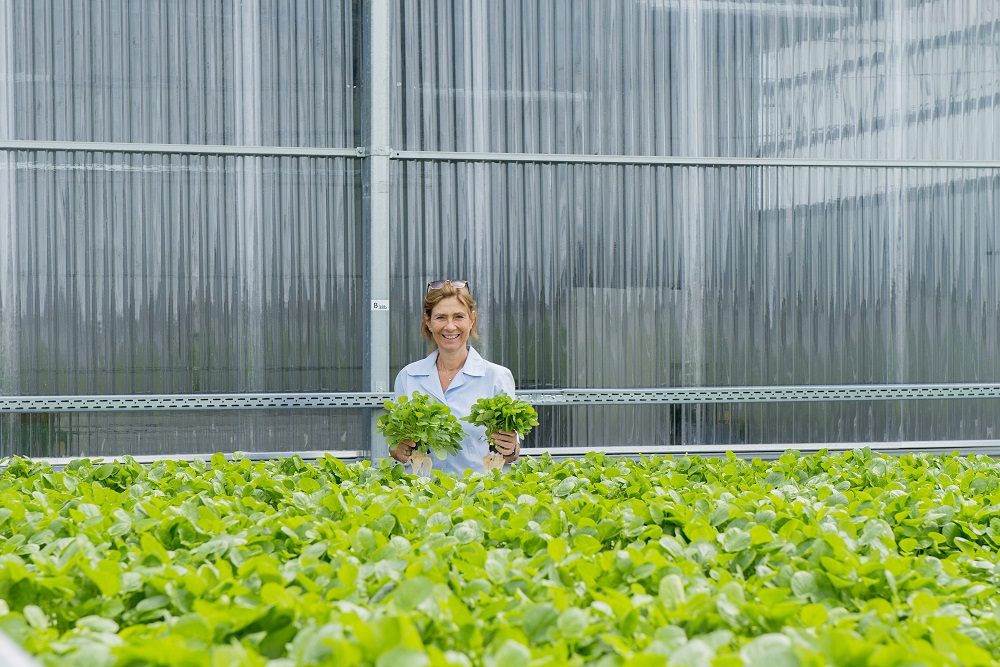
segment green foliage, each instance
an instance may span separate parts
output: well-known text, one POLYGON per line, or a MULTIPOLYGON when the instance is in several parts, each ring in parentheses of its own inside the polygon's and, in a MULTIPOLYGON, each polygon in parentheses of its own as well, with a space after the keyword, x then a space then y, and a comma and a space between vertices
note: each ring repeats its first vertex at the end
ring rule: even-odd
POLYGON ((347 465, 329 456, 312 464, 295 457, 265 463, 216 455, 210 463, 75 461, 63 470, 17 458, 0 474, 0 628, 47 665, 101 667, 137 665, 346 665, 610 665, 803 666, 993 665, 1000 654, 1000 464, 986 457, 911 455, 894 458, 863 450, 836 456, 786 454, 774 462, 680 456, 627 460, 592 453, 583 460, 522 459, 508 473, 423 479, 401 473, 401 466, 347 465))
POLYGON ((538 423, 537 412, 530 404, 522 400, 514 399, 503 392, 492 397, 478 399, 471 407, 470 414, 462 419, 473 424, 485 427, 487 436, 491 436, 500 431, 517 433, 522 437, 526 436, 538 423))
POLYGON ((377 419, 376 428, 386 439, 391 449, 395 450, 403 441, 410 440, 417 444, 417 451, 433 455, 442 460, 448 455, 458 453, 464 434, 462 428, 447 406, 435 400, 429 395, 414 391, 411 397, 401 396, 396 402, 388 401, 384 403, 386 413, 377 419))

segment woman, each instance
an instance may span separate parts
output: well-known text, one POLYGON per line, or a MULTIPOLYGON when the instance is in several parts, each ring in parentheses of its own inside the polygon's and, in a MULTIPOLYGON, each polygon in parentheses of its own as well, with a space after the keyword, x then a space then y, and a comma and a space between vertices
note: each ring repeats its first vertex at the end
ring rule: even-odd
MULTIPOLYGON (((394 390, 396 398, 417 391, 428 394, 445 404, 458 419, 467 416, 478 399, 504 393, 515 396, 515 386, 512 374, 507 368, 487 361, 468 343, 470 337, 478 339, 476 303, 471 296, 466 280, 438 280, 428 284, 421 327, 421 335, 437 347, 426 359, 411 363, 402 369, 395 379, 394 390)), ((460 452, 442 461, 434 460, 435 469, 460 475, 467 469, 482 473, 489 446, 485 439, 485 429, 462 421, 465 433, 460 452)), ((516 433, 500 432, 493 436, 494 446, 508 464, 518 459, 520 448, 516 433)), ((389 454, 400 463, 408 463, 415 445, 412 441, 405 441, 389 454)))

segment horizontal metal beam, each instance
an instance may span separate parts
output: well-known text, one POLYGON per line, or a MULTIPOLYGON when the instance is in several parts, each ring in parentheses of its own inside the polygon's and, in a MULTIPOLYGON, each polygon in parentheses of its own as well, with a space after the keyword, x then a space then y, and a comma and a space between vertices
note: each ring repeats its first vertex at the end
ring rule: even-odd
POLYGON ((930 160, 874 159, 764 158, 749 157, 567 154, 427 151, 397 150, 389 148, 371 149, 363 147, 343 148, 223 145, 15 140, 0 140, 0 150, 19 151, 232 156, 347 158, 360 158, 375 154, 388 154, 391 159, 405 161, 477 162, 557 164, 741 167, 796 167, 870 169, 974 169, 993 170, 1000 169, 1000 160, 930 160))
MULTIPOLYGON (((644 445, 605 447, 526 447, 521 449, 521 456, 537 458, 547 455, 557 460, 580 458, 592 453, 601 453, 612 457, 633 458, 656 456, 698 456, 706 458, 721 458, 731 453, 740 458, 773 460, 785 453, 794 451, 804 456, 821 452, 840 453, 866 448, 876 452, 897 456, 914 453, 971 455, 978 454, 1000 458, 1000 440, 937 441, 865 442, 831 443, 796 443, 705 445, 644 445)), ((277 460, 297 456, 307 462, 314 462, 328 455, 348 463, 369 460, 368 452, 361 450, 329 451, 304 451, 244 453, 240 457, 255 461, 277 460)), ((131 456, 140 464, 149 465, 162 461, 210 461, 212 454, 131 456)), ((31 460, 50 464, 56 468, 62 468, 78 458, 88 458, 95 461, 122 461, 124 456, 105 457, 91 456, 87 457, 38 457, 31 460)), ((0 460, 0 469, 11 460, 0 460)), ((232 460, 234 454, 226 454, 226 458, 232 460)))
MULTIPOLYGON (((967 383, 963 384, 893 384, 871 385, 702 387, 630 389, 570 389, 526 390, 518 392, 517 397, 537 406, 568 405, 749 403, 952 399, 1000 399, 1000 383, 967 383)), ((392 393, 284 393, 37 396, 0 396, 0 413, 119 411, 345 408, 380 408, 386 400, 392 400, 392 393)))
POLYGON ((980 169, 993 170, 1000 169, 1000 160, 934 160, 782 158, 661 156, 558 154, 529 153, 454 152, 397 150, 390 155, 394 160, 413 161, 485 162, 510 163, 567 164, 624 165, 675 166, 758 167, 799 167, 869 169, 901 169, 924 168, 947 169, 980 169))
POLYGON ((57 141, 0 140, 0 150, 19 151, 106 153, 229 156, 275 157, 360 158, 359 148, 331 148, 264 146, 175 144, 57 141))
POLYGON ((139 411, 218 410, 246 409, 360 408, 382 407, 383 402, 392 398, 390 393, 249 393, 245 394, 175 394, 153 395, 89 395, 67 396, 14 396, 0 397, 0 413, 43 412, 139 411))
POLYGON ((518 397, 536 405, 631 404, 649 404, 672 403, 687 404, 720 403, 803 402, 978 398, 1000 398, 1000 383, 975 383, 971 384, 919 384, 762 386, 653 388, 649 389, 583 389, 533 390, 518 392, 518 397))
POLYGON ((701 445, 643 445, 612 447, 554 447, 521 448, 522 455, 536 457, 547 455, 557 459, 581 458, 589 453, 597 452, 616 457, 637 458, 641 456, 682 456, 723 457, 730 453, 745 459, 759 458, 767 460, 776 459, 785 453, 793 451, 806 455, 822 452, 841 453, 866 448, 886 454, 901 455, 917 452, 939 454, 957 453, 962 455, 981 454, 993 457, 1000 457, 1000 440, 944 440, 940 441, 862 442, 836 443, 784 443, 701 445))
MULTIPOLYGON (((304 460, 313 462, 325 456, 330 456, 348 462, 367 460, 369 456, 366 450, 332 450, 326 451, 310 450, 308 451, 269 452, 241 452, 239 458, 247 459, 253 461, 264 461, 289 458, 293 456, 298 456, 304 460)), ((152 455, 131 455, 127 457, 140 464, 147 465, 165 461, 184 461, 188 462, 201 461, 210 461, 213 455, 209 453, 200 454, 152 455)), ((98 461, 123 461, 127 455, 109 456, 81 456, 72 457, 31 457, 32 461, 48 463, 57 468, 63 468, 74 460, 87 459, 98 461)), ((233 460, 237 458, 233 453, 225 453, 225 457, 229 460, 233 460)), ((11 459, 0 460, 0 468, 9 463, 11 459)))

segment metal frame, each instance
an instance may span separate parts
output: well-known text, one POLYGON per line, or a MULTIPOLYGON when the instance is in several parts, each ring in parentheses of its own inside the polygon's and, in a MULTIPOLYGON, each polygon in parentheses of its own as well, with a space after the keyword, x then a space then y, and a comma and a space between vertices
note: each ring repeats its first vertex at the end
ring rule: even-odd
POLYGON ((0 140, 0 150, 16 151, 114 153, 131 154, 165 154, 188 155, 228 156, 291 157, 313 157, 328 158, 332 157, 359 158, 365 156, 361 148, 327 148, 227 145, 161 144, 94 142, 16 140, 0 140))
MULTIPOLYGON (((366 389, 370 392, 389 392, 390 285, 390 254, 389 250, 391 197, 389 144, 391 137, 390 107, 391 103, 390 62, 392 32, 391 27, 391 9, 389 0, 370 0, 364 4, 366 52, 367 95, 365 99, 367 126, 361 140, 366 145, 358 150, 365 162, 364 200, 367 210, 365 216, 369 266, 364 281, 370 309, 366 330, 368 347, 365 356, 366 389)), ((375 427, 376 413, 372 410, 366 446, 373 462, 388 455, 388 448, 375 427)))
MULTIPOLYGON (((348 158, 362 161, 366 235, 370 242, 364 290, 372 309, 366 321, 365 393, 284 393, 51 396, 0 396, 0 414, 51 412, 351 408, 371 410, 372 426, 367 452, 373 460, 386 454, 384 442, 374 430, 374 419, 383 402, 392 397, 389 391, 389 314, 390 258, 388 244, 391 201, 390 165, 392 160, 483 163, 706 167, 773 167, 851 169, 911 169, 1000 170, 998 160, 944 160, 771 158, 418 151, 391 149, 390 107, 392 88, 390 77, 391 9, 389 0, 371 0, 364 4, 364 129, 361 147, 345 148, 54 141, 0 139, 0 151, 258 157, 348 158)), ((619 389, 614 388, 531 390, 519 392, 520 397, 536 405, 680 404, 897 400, 1000 398, 1000 383, 886 385, 697 387, 619 389)), ((561 456, 591 450, 559 449, 561 456)), ((644 447, 643 451, 653 453, 656 447, 644 447)), ((755 453, 768 448, 754 445, 755 453)))
MULTIPOLYGON (((518 397, 534 405, 695 404, 736 402, 747 403, 951 399, 1000 399, 1000 383, 965 383, 961 384, 895 384, 804 386, 685 387, 672 388, 526 390, 518 392, 518 397)), ((0 413, 136 411, 183 411, 245 409, 381 408, 384 402, 394 397, 389 392, 318 392, 312 393, 184 394, 136 395, 18 396, 0 396, 0 413)))
MULTIPOLYGON (((371 160, 373 164, 379 159, 405 161, 478 162, 513 163, 675 166, 849 168, 856 169, 1000 169, 1000 161, 994 160, 819 159, 813 158, 693 157, 688 156, 555 154, 535 153, 453 152, 394 150, 389 145, 388 50, 384 48, 371 55, 371 66, 380 72, 383 94, 376 97, 373 85, 369 120, 370 126, 369 145, 351 148, 131 143, 22 140, 0 140, 0 151, 84 152, 99 153, 197 155, 218 156, 305 157, 331 158, 338 157, 371 160)), ((385 4, 384 0, 370 3, 371 21, 375 20, 376 10, 385 4)), ((379 20, 371 29, 379 29, 384 35, 386 24, 379 20)), ((378 193, 387 200, 389 193, 387 189, 378 193)))
POLYGON ((704 157, 672 156, 606 155, 517 153, 471 152, 448 152, 397 150, 392 152, 393 159, 408 161, 491 162, 504 163, 519 163, 676 166, 755 167, 798 167, 872 169, 921 168, 948 169, 1000 169, 1000 161, 948 160, 860 159, 856 160, 801 158, 704 157))
MULTIPOLYGON (((238 455, 231 453, 222 453, 227 460, 246 459, 254 462, 288 458, 296 455, 305 461, 314 462, 326 456, 330 456, 348 462, 355 462, 368 458, 368 452, 364 450, 312 450, 308 451, 262 452, 242 452, 238 455)), ((122 461, 129 459, 143 465, 149 465, 164 461, 209 462, 214 455, 213 453, 201 453, 197 454, 96 456, 58 457, 42 457, 32 458, 33 461, 48 463, 57 468, 62 468, 74 461, 86 458, 95 461, 122 461)), ((0 459, 0 469, 6 466, 11 458, 0 459)))
MULTIPOLYGON (((526 447, 521 450, 522 457, 536 458, 548 455, 558 461, 583 457, 594 452, 617 458, 636 458, 654 456, 698 456, 706 458, 720 458, 732 454, 743 459, 775 460, 787 452, 796 452, 802 456, 821 452, 840 453, 866 448, 883 454, 902 455, 914 453, 935 454, 984 455, 1000 459, 1000 440, 943 440, 937 441, 801 443, 773 443, 742 445, 637 445, 595 448, 589 447, 526 447)), ((150 465, 163 461, 210 462, 213 453, 179 455, 157 455, 70 457, 39 457, 31 460, 49 464, 59 469, 80 458, 88 458, 95 461, 122 461, 127 458, 143 465, 150 465)), ((241 457, 255 462, 284 459, 295 455, 307 462, 314 462, 326 456, 331 456, 347 463, 355 463, 370 458, 366 450, 314 451, 303 451, 242 453, 241 457)), ((12 459, 0 459, 0 469, 4 468, 12 459)), ((235 460, 234 454, 224 454, 227 460, 235 460)))

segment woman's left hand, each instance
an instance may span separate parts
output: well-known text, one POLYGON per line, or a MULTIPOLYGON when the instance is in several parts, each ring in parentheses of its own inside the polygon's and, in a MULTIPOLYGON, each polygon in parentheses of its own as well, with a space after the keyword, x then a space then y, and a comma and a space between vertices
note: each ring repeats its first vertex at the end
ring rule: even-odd
POLYGON ((516 434, 511 432, 500 431, 492 435, 493 444, 497 451, 509 462, 517 459, 520 449, 516 434))

